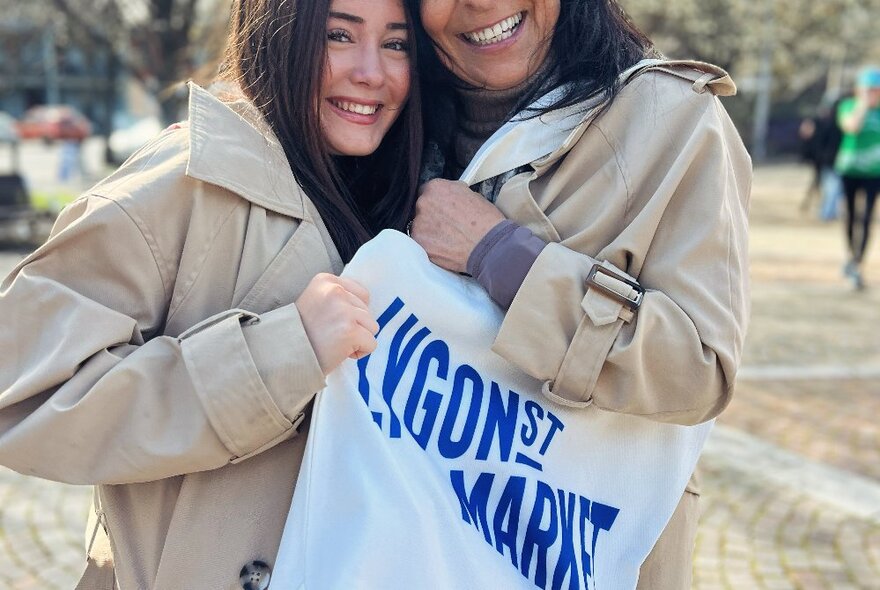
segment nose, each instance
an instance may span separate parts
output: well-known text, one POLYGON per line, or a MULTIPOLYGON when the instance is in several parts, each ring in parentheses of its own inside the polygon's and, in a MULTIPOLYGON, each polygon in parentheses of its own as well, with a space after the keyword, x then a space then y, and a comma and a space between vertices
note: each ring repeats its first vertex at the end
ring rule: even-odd
POLYGON ((371 87, 377 87, 382 85, 385 79, 385 70, 380 51, 376 49, 365 49, 359 52, 358 58, 352 73, 352 81, 356 84, 371 87))
POLYGON ((495 8, 497 4, 497 0, 462 0, 462 4, 468 9, 475 12, 483 12, 491 10, 495 8))

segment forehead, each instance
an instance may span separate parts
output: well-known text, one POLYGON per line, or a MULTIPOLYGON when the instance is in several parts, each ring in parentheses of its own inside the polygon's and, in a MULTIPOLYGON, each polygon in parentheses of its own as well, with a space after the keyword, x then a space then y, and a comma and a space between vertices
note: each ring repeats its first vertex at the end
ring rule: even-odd
POLYGON ((409 3, 411 7, 418 6, 423 13, 427 12, 431 13, 440 12, 446 13, 454 11, 466 11, 478 14, 491 10, 497 10, 502 11, 506 9, 517 11, 536 9, 551 8, 561 6, 561 0, 502 0, 494 2, 473 2, 469 0, 419 0, 409 3))
POLYGON ((406 22, 403 0, 331 0, 330 5, 330 11, 343 13, 360 17, 366 22, 373 21, 389 21, 406 22))

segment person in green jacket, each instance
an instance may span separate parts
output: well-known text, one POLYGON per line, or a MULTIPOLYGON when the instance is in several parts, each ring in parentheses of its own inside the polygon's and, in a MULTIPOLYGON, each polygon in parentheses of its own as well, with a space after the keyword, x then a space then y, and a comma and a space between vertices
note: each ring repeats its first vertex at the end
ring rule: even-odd
POLYGON ((862 265, 869 237, 874 205, 880 188, 880 68, 871 67, 864 70, 859 77, 854 97, 841 102, 837 111, 838 122, 844 134, 835 164, 835 169, 842 177, 846 198, 846 215, 845 224, 850 257, 844 268, 844 274, 851 279, 856 289, 863 289, 862 265), (859 207, 860 200, 864 204, 859 207))

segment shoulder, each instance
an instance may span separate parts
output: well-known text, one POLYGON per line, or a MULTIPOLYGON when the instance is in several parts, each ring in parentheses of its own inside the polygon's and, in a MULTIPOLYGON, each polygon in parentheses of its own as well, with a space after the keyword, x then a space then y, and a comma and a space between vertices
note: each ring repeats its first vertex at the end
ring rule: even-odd
POLYGON ((123 207, 132 206, 141 201, 162 200, 166 198, 179 199, 182 195, 180 190, 188 181, 186 172, 190 154, 189 125, 184 123, 171 126, 149 141, 131 156, 116 170, 89 190, 86 196, 96 196, 116 202, 123 207))
POLYGON ((126 243, 150 250, 165 284, 170 284, 188 236, 202 237, 215 234, 235 210, 247 204, 239 195, 221 187, 195 179, 188 174, 191 146, 189 125, 185 123, 169 127, 147 143, 109 176, 87 191, 59 219, 66 225, 77 224, 82 231, 93 232, 97 247, 113 246, 103 236, 125 236, 126 243))
POLYGON ((644 192, 644 187, 661 185, 673 171, 683 177, 693 169, 703 169, 712 173, 701 174, 699 186, 711 193, 713 185, 731 178, 741 187, 737 190, 745 195, 751 178, 751 161, 738 132, 715 93, 731 93, 735 88, 724 70, 690 62, 674 63, 645 69, 632 77, 615 98, 599 115, 583 124, 582 134, 572 147, 563 165, 573 169, 582 168, 587 164, 593 168, 604 167, 608 176, 617 177, 631 199, 635 193, 644 192))
POLYGON ((205 224, 216 222, 241 200, 239 196, 218 186, 195 179, 189 172, 191 157, 190 127, 187 122, 169 127, 135 153, 117 170, 86 193, 87 197, 94 197, 113 202, 129 216, 145 234, 175 236, 185 233, 195 217, 205 224))
POLYGON ((634 66, 624 75, 629 80, 637 81, 641 79, 654 77, 669 82, 676 81, 679 86, 685 86, 697 94, 708 94, 716 96, 731 96, 736 94, 737 88, 731 76, 722 68, 706 62, 690 60, 646 60, 634 66))
POLYGON ((259 112, 243 98, 230 95, 222 99, 211 92, 191 83, 188 116, 185 121, 168 127, 129 158, 119 169, 91 189, 90 193, 115 201, 124 207, 157 208, 170 215, 191 209, 195 201, 206 201, 207 205, 218 204, 225 208, 235 197, 245 205, 248 200, 260 201, 275 185, 291 186, 296 184, 293 178, 283 177, 284 182, 265 180, 274 170, 287 171, 286 158, 278 143, 261 122, 259 112))
POLYGON ((648 67, 631 77, 615 98, 595 120, 590 123, 616 153, 624 158, 656 149, 658 154, 665 152, 670 156, 685 149, 688 144, 697 141, 725 145, 726 149, 745 152, 739 134, 718 97, 735 94, 735 86, 727 73, 720 68, 698 62, 660 62, 660 65, 648 67))
POLYGON ((728 74, 719 68, 697 62, 670 62, 660 65, 647 67, 630 78, 596 123, 605 128, 632 128, 636 125, 667 128, 671 125, 686 125, 704 117, 712 119, 724 112, 717 96, 728 96, 735 93, 735 87, 728 74))

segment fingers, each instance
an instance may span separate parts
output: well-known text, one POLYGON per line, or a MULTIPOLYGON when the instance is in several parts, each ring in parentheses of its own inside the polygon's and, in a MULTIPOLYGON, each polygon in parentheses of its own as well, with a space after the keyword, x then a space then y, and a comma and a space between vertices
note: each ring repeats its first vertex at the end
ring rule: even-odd
MULTIPOLYGON (((363 327, 353 333, 351 342, 353 349, 348 358, 357 360, 372 353, 377 347, 377 341, 374 335, 375 333, 363 327)), ((378 331, 378 325, 376 325, 376 331, 378 331)))
POLYGON ((365 305, 369 305, 370 298, 368 290, 359 283, 351 279, 343 277, 335 277, 337 282, 350 293, 362 301, 365 305))
POLYGON ((370 297, 368 290, 359 283, 351 279, 331 275, 332 281, 335 285, 332 289, 336 289, 337 305, 342 305, 337 309, 345 314, 351 314, 356 324, 373 334, 379 333, 379 325, 372 316, 368 306, 370 297), (345 310, 350 306, 354 310, 345 310))
POLYGON ((372 337, 379 333, 380 327, 378 323, 367 310, 357 310, 354 317, 359 326, 367 330, 372 337))
POLYGON ((336 283, 344 292, 340 293, 343 304, 352 307, 346 313, 354 324, 353 328, 347 336, 347 340, 352 347, 354 351, 350 356, 354 358, 360 358, 372 352, 376 347, 375 335, 379 332, 380 328, 378 323, 373 317, 369 309, 368 304, 370 299, 368 290, 356 281, 343 277, 334 277, 336 283))
POLYGON ((368 305, 360 298, 354 294, 347 290, 345 290, 342 297, 344 304, 349 305, 359 310, 362 310, 368 313, 369 309, 368 305))

